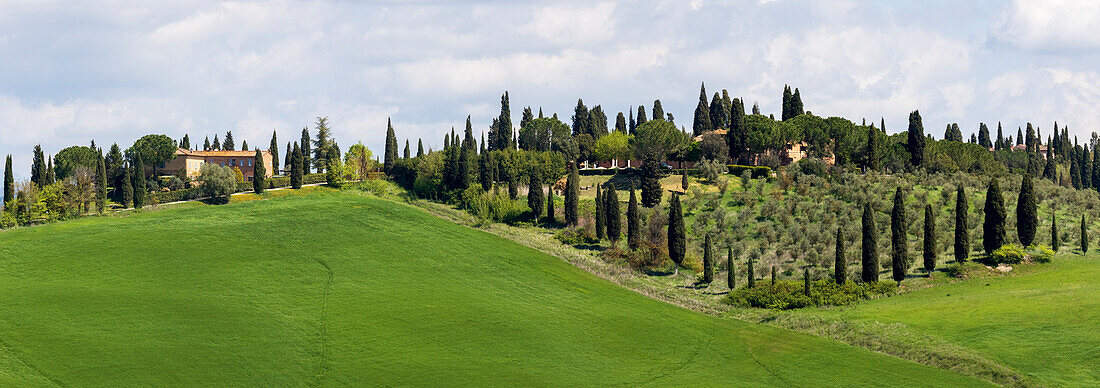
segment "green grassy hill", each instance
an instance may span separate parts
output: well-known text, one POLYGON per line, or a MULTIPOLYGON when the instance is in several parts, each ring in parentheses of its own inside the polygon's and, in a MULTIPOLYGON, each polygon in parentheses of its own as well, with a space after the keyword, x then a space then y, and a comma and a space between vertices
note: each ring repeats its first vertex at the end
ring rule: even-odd
POLYGON ((1053 263, 1016 276, 974 279, 917 291, 896 297, 879 299, 847 307, 817 312, 849 320, 901 323, 921 333, 935 336, 978 351, 992 359, 1052 386, 1100 386, 1100 335, 1097 324, 1100 320, 1100 288, 1096 281, 1100 276, 1100 266, 1094 254, 1085 258, 1075 255, 1058 256, 1053 263))
POLYGON ((309 196, 279 194, 280 198, 218 206, 191 205, 115 218, 91 218, 0 233, 0 385, 189 386, 260 385, 598 385, 617 384, 788 386, 880 385, 975 386, 981 381, 806 335, 697 313, 646 298, 581 271, 560 260, 482 232, 451 224, 407 205, 346 192, 317 189, 309 196))

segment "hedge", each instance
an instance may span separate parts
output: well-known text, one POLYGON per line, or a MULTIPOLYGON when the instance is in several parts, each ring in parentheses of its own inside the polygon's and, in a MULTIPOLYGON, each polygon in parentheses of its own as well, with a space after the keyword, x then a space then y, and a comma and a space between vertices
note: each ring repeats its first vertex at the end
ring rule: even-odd
MULTIPOLYGON (((155 201, 159 204, 204 198, 201 187, 190 188, 172 191, 159 191, 150 194, 150 199, 155 201)), ((290 181, 289 177, 271 177, 264 179, 268 189, 290 187, 290 181)), ((325 174, 319 173, 303 175, 303 184, 323 183, 326 182, 325 174)), ((236 192, 246 192, 254 190, 251 182, 241 182, 237 184, 236 192)))
POLYGON ((727 173, 732 175, 739 176, 746 170, 751 171, 751 178, 766 178, 770 176, 772 171, 770 167, 764 166, 729 165, 727 165, 727 173))

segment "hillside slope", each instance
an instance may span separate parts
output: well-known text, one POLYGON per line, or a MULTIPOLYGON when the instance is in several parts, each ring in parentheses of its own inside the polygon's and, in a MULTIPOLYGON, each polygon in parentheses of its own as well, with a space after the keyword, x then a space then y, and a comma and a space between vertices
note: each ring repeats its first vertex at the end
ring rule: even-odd
POLYGON ((94 218, 0 233, 0 385, 329 385, 606 385, 610 384, 803 385, 981 385, 976 380, 825 340, 769 327, 707 316, 643 297, 595 277, 557 259, 489 234, 452 224, 406 205, 345 192, 317 189, 312 194, 218 206, 187 206, 117 218, 94 218))

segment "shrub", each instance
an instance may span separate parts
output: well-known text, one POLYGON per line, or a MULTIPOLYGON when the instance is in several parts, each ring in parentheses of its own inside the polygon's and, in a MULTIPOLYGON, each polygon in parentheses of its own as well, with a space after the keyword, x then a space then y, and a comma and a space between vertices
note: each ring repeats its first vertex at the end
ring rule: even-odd
POLYGON ((743 176, 744 172, 748 171, 752 179, 766 178, 770 176, 772 169, 766 166, 757 166, 735 165, 728 165, 727 168, 728 173, 737 176, 743 176))
POLYGON ((201 188, 191 188, 187 189, 177 190, 166 192, 157 192, 150 195, 150 199, 155 201, 159 204, 182 201, 198 199, 204 196, 201 188))
POLYGON ((977 276, 988 272, 985 266, 981 264, 973 262, 956 262, 945 267, 944 272, 949 276, 956 278, 968 278, 977 276))
POLYGON ((744 286, 733 291, 723 300, 733 306, 778 309, 791 309, 820 306, 836 306, 849 304, 881 295, 895 293, 898 286, 888 282, 873 282, 869 283, 855 282, 849 282, 839 285, 829 279, 823 279, 811 283, 809 296, 805 294, 805 284, 801 281, 779 281, 774 284, 763 283, 754 287, 744 286))
POLYGON ((593 244, 599 242, 582 227, 571 227, 569 228, 564 228, 554 234, 554 238, 567 245, 571 245, 576 246, 576 245, 593 244))
POLYGON ((667 251, 662 247, 646 241, 642 241, 639 245, 638 249, 634 250, 623 249, 616 246, 606 250, 602 254, 605 260, 612 261, 620 261, 624 262, 630 267, 639 271, 643 271, 657 267, 664 266, 668 261, 667 251))
POLYGON ((228 167, 221 166, 213 163, 204 163, 200 168, 200 179, 202 183, 200 187, 203 195, 209 197, 227 197, 238 189, 234 171, 228 167))
POLYGON ((699 171, 701 176, 708 181, 713 183, 717 181, 719 176, 726 173, 727 169, 726 165, 717 160, 704 160, 701 164, 699 171))
POLYGON ((1008 264, 1017 264, 1023 262, 1028 255, 1027 251, 1022 245, 1012 243, 1014 244, 1006 244, 995 250, 982 261, 987 265, 1008 264))
POLYGON ((1034 262, 1041 263, 1048 263, 1052 260, 1054 255, 1054 251, 1050 248, 1046 246, 1040 244, 1031 246, 1031 258, 1034 262))
POLYGON ((460 207, 464 208, 470 213, 485 221, 512 223, 522 220, 528 208, 519 201, 512 199, 505 193, 483 192, 479 186, 475 186, 463 191, 457 199, 460 207))

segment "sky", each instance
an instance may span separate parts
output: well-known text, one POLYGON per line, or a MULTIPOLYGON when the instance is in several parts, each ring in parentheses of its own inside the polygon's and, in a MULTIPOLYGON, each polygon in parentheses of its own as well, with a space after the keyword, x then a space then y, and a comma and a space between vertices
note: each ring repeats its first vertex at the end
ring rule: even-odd
POLYGON ((50 155, 67 146, 117 143, 124 149, 143 134, 158 133, 177 139, 189 133, 193 145, 231 130, 239 147, 241 140, 266 149, 275 130, 281 149, 319 116, 327 116, 335 138, 344 149, 360 141, 380 156, 388 117, 392 119, 399 141, 423 139, 426 147, 440 148, 444 132, 462 129, 469 114, 476 132, 484 132, 498 112, 501 93, 509 91, 514 124, 526 105, 567 120, 579 97, 589 106, 601 105, 614 126, 614 115, 660 99, 665 110, 689 129, 702 81, 709 94, 722 89, 778 117, 784 84, 799 88, 806 109, 821 117, 840 116, 856 122, 884 118, 889 132, 905 130, 909 111, 920 110, 926 131, 940 139, 947 124, 957 122, 967 138, 982 123, 1003 123, 1007 136, 1030 121, 1048 136, 1055 120, 1083 141, 1100 128, 1100 1, 798 1, 794 0, 543 2, 481 1, 356 1, 190 2, 0 0, 0 155, 12 154, 17 180, 29 176, 33 145, 40 144, 50 155))

